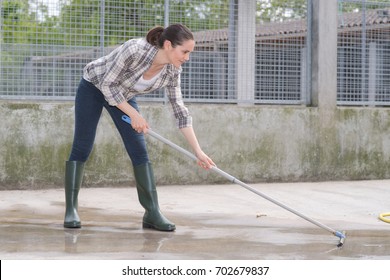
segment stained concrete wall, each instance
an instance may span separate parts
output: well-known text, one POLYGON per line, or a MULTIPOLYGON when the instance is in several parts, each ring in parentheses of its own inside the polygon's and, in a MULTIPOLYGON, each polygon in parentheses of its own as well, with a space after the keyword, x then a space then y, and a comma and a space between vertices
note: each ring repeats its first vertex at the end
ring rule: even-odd
MULTIPOLYGON (((334 116, 326 126, 321 125, 320 109, 311 107, 268 106, 203 105, 190 103, 189 107, 194 117, 194 126, 203 149, 213 158, 220 168, 234 176, 247 182, 278 181, 307 181, 330 180, 377 179, 390 178, 390 109, 380 108, 339 108, 334 111, 334 116)), ((27 189, 50 187, 61 187, 63 183, 64 165, 69 153, 73 137, 74 115, 74 103, 51 103, 47 102, 33 103, 1 101, 0 106, 0 189, 22 188, 27 189)), ((95 146, 86 168, 85 186, 134 185, 131 165, 119 136, 108 114, 104 113, 99 124, 95 146)), ((189 159, 149 136, 147 141, 151 159, 154 165, 157 184, 191 184, 222 183, 227 181, 218 175, 200 169, 189 159)), ((156 132, 188 149, 185 139, 176 128, 168 105, 140 103, 142 112, 156 132)))

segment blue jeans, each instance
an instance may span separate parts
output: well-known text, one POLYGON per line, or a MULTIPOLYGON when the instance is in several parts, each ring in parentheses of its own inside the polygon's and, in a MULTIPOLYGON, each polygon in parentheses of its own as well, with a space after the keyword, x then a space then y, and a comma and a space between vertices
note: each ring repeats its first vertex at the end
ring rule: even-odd
MULTIPOLYGON (((123 112, 114 106, 110 106, 99 89, 98 89, 91 83, 83 79, 80 82, 77 92, 75 102, 75 130, 73 143, 69 161, 75 161, 86 162, 92 150, 95 139, 97 126, 102 113, 103 107, 106 108, 119 132, 125 146, 127 152, 132 162, 133 166, 137 166, 149 162, 148 154, 145 141, 144 134, 136 132, 130 125, 122 120, 123 112)), ((127 102, 138 111, 138 108, 135 97, 127 102)))

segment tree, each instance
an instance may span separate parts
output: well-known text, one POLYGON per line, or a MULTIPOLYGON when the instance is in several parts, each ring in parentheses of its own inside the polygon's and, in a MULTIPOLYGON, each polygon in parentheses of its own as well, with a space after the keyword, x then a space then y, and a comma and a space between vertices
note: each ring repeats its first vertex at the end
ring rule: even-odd
MULTIPOLYGON (((159 25, 164 26, 165 10, 164 1, 149 0, 144 1, 136 0, 129 1, 107 0, 103 2, 99 0, 70 0, 63 6, 58 20, 60 31, 64 36, 65 44, 75 44, 76 41, 79 45, 98 46, 104 43, 104 46, 118 44, 132 37, 143 36, 152 27, 159 25), (99 36, 104 33, 103 39, 99 36)), ((205 0, 200 1, 178 0, 170 0, 169 5, 169 19, 170 23, 180 22, 186 25, 193 31, 218 28, 227 27, 228 23, 228 6, 229 0, 219 0, 215 1, 205 0)))
MULTIPOLYGON (((185 24, 193 31, 227 28, 229 23, 229 11, 231 0, 169 0, 169 11, 165 11, 165 0, 57 0, 62 5, 58 15, 51 15, 48 10, 48 3, 42 0, 1 0, 1 42, 8 43, 43 45, 86 46, 107 46, 121 43, 130 38, 142 36, 152 27, 158 25, 164 25, 164 12, 169 12, 169 23, 179 22, 185 24)), ((301 19, 307 17, 307 0, 256 0, 257 6, 257 23, 301 19)), ((367 1, 339 2, 339 13, 361 11, 364 4, 367 9, 380 8, 382 2, 385 8, 389 0, 376 0, 375 3, 367 1)), ((232 2, 237 5, 237 0, 232 2)))
POLYGON ((216 0, 212 1, 208 0, 198 1, 189 1, 177 0, 175 1, 170 1, 170 23, 179 22, 184 24, 189 27, 192 31, 207 30, 219 29, 228 27, 229 21, 229 0, 216 0))
POLYGON ((257 0, 257 22, 268 22, 283 21, 287 19, 301 19, 306 17, 307 9, 307 0, 257 0))
POLYGON ((28 0, 17 0, 15 1, 7 0, 2 3, 1 10, 2 24, 1 28, 2 40, 5 43, 27 43, 27 39, 25 37, 25 30, 31 28, 31 18, 28 14, 28 0))
POLYGON ((53 44, 55 41, 55 37, 60 38, 56 31, 57 19, 55 16, 49 16, 48 7, 37 0, 4 0, 1 7, 2 27, 1 25, 2 42, 6 43, 29 44, 53 44), (34 9, 31 8, 32 5, 36 5, 34 9))

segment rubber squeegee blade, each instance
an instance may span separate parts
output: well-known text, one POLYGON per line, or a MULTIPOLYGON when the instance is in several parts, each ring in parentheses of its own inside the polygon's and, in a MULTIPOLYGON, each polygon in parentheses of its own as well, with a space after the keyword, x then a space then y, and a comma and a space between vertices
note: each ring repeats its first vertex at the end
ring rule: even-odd
POLYGON ((338 243, 337 247, 341 248, 344 244, 346 236, 346 232, 344 231, 342 232, 335 232, 335 235, 340 238, 339 245, 338 243))

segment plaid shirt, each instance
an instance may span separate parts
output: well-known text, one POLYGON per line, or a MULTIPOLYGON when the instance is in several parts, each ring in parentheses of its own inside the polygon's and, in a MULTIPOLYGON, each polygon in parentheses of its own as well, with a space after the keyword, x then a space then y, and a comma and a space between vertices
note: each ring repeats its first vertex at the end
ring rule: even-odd
POLYGON ((183 102, 180 84, 180 78, 181 68, 177 68, 170 64, 165 65, 158 78, 152 85, 143 91, 137 91, 133 88, 137 81, 151 66, 159 48, 147 43, 145 39, 132 39, 117 48, 107 55, 91 62, 84 67, 83 78, 89 81, 97 87, 103 94, 106 100, 111 106, 115 106, 134 97, 134 96, 147 93, 163 87, 167 89, 168 98, 172 106, 174 115, 177 121, 177 126, 180 128, 192 126, 192 118, 189 113, 183 102))

